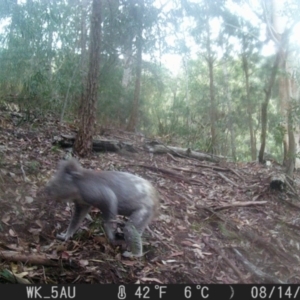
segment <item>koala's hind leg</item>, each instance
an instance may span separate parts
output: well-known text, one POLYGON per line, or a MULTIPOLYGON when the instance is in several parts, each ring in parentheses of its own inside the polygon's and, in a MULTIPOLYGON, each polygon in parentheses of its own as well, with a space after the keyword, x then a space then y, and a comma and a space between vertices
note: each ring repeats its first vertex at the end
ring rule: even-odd
POLYGON ((122 255, 125 257, 141 257, 143 254, 142 240, 141 237, 143 232, 147 226, 151 219, 152 214, 149 210, 145 209, 141 209, 137 211, 133 213, 132 213, 125 225, 124 230, 124 235, 127 246, 129 246, 130 250, 131 251, 125 251, 122 255))
POLYGON ((76 232, 80 225, 82 220, 83 220, 89 211, 90 210, 90 206, 82 204, 76 203, 75 201, 71 220, 70 222, 67 230, 66 233, 57 234, 56 238, 65 241, 72 237, 75 232, 76 232))
POLYGON ((115 240, 115 236, 114 229, 112 225, 113 224, 112 221, 105 220, 103 225, 104 227, 105 232, 107 237, 110 242, 110 243, 114 244, 115 240))

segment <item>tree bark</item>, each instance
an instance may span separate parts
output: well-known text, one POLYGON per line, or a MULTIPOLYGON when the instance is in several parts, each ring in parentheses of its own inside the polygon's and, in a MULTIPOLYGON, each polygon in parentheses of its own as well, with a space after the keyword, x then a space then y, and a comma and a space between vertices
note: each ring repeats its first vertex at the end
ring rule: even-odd
POLYGON ((127 105, 126 97, 128 89, 129 86, 132 81, 133 65, 133 36, 130 34, 127 35, 124 43, 125 47, 123 55, 124 56, 123 63, 123 67, 122 86, 123 92, 120 98, 120 104, 118 108, 118 121, 121 127, 123 127, 126 123, 126 119, 128 116, 128 114, 124 114, 124 110, 126 105, 127 105))
POLYGON ((80 40, 81 56, 80 60, 81 68, 81 75, 82 87, 84 87, 86 83, 86 79, 87 59, 87 51, 86 47, 87 43, 87 25, 86 23, 88 0, 81 0, 81 14, 80 33, 80 40))
POLYGON ((137 50, 136 59, 136 76, 135 87, 133 103, 129 120, 127 127, 128 132, 129 131, 135 131, 138 121, 138 115, 140 96, 141 79, 142 67, 142 49, 143 43, 142 39, 143 24, 144 6, 144 2, 145 1, 141 0, 140 7, 141 7, 140 12, 140 13, 136 15, 136 19, 138 28, 136 43, 137 50))
MULTIPOLYGON (((243 69, 245 77, 246 93, 247 109, 248 123, 250 136, 250 140, 251 156, 252 160, 256 160, 256 147, 255 138, 253 130, 252 110, 252 107, 250 98, 249 79, 249 70, 248 61, 244 48, 242 58, 243 69)), ((243 35, 243 46, 245 49, 245 38, 243 35)))
POLYGON ((96 105, 98 93, 100 62, 101 27, 101 0, 93 0, 92 7, 90 38, 89 61, 89 68, 85 92, 82 96, 81 102, 79 130, 74 145, 74 151, 81 157, 88 155, 92 150, 93 137, 96 115, 96 105))
POLYGON ((231 152, 233 160, 234 161, 236 161, 237 160, 235 138, 235 133, 232 115, 232 104, 231 106, 232 101, 231 92, 229 86, 229 78, 228 74, 227 65, 225 61, 224 60, 223 68, 224 80, 225 86, 224 84, 225 90, 226 100, 229 114, 229 118, 228 127, 230 132, 231 152))
POLYGON ((211 132, 211 144, 210 151, 212 154, 216 154, 217 133, 216 132, 216 107, 215 102, 214 81, 214 73, 213 66, 214 60, 212 55, 211 46, 210 35, 209 19, 207 19, 206 24, 207 44, 206 43, 207 54, 208 52, 206 59, 208 64, 209 72, 209 80, 210 102, 210 110, 211 132))
POLYGON ((261 121, 262 125, 261 140, 261 145, 258 159, 260 163, 263 163, 263 157, 265 149, 266 140, 267 124, 267 110, 269 101, 271 97, 271 94, 272 88, 274 84, 277 72, 280 59, 280 52, 278 49, 275 59, 272 69, 271 74, 268 85, 265 91, 265 99, 261 107, 261 121))
POLYGON ((289 66, 288 61, 288 42, 289 34, 295 24, 289 28, 283 28, 284 23, 282 19, 282 10, 283 8, 282 1, 272 0, 272 15, 273 25, 269 30, 273 36, 273 40, 279 45, 280 59, 279 65, 281 72, 279 79, 279 94, 280 98, 281 110, 282 115, 286 118, 286 133, 283 140, 284 152, 283 164, 286 166, 286 173, 290 176, 292 176, 294 170, 296 158, 296 145, 294 133, 294 124, 293 120, 292 111, 293 92, 291 87, 292 83, 292 72, 289 66))

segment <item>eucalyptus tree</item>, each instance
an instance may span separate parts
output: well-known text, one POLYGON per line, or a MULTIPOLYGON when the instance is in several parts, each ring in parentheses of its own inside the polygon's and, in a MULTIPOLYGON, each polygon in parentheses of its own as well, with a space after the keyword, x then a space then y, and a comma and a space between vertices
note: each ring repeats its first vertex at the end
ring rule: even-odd
POLYGON ((93 134, 94 134, 96 115, 96 108, 98 93, 100 63, 101 30, 101 0, 93 0, 92 5, 91 22, 90 35, 89 58, 88 76, 87 77, 85 89, 81 99, 81 108, 79 112, 80 118, 79 130, 74 145, 74 149, 77 154, 84 157, 92 151, 93 134))
POLYGON ((262 142, 259 154, 259 161, 262 162, 265 147, 267 114, 267 108, 269 101, 272 87, 275 81, 277 71, 278 67, 280 69, 279 84, 279 96, 281 101, 281 105, 283 113, 286 117, 287 131, 287 140, 289 141, 284 143, 284 162, 287 168, 287 173, 291 176, 294 170, 297 146, 295 141, 294 132, 294 124, 292 114, 292 102, 295 97, 295 90, 291 89, 292 71, 292 65, 288 62, 289 50, 289 43, 290 35, 296 23, 300 22, 298 15, 295 14, 295 7, 300 6, 294 1, 285 1, 285 7, 282 7, 278 1, 273 0, 270 5, 265 1, 261 1, 263 8, 265 21, 267 26, 269 38, 275 43, 276 49, 276 54, 268 87, 266 90, 266 95, 265 100, 262 106, 262 142), (283 20, 289 20, 286 22, 283 20))
POLYGON ((209 151, 212 153, 217 153, 217 139, 218 135, 217 124, 217 106, 215 94, 214 68, 217 57, 217 50, 216 39, 217 35, 212 30, 213 22, 221 18, 222 14, 225 9, 225 1, 214 1, 202 0, 204 1, 195 2, 183 1, 183 7, 187 14, 193 18, 195 25, 191 32, 191 33, 199 47, 199 52, 204 58, 207 63, 209 83, 209 94, 210 110, 209 108, 210 122, 211 146, 209 151))
MULTIPOLYGON (((256 97, 254 90, 256 78, 258 74, 258 67, 259 63, 262 59, 260 52, 263 44, 260 40, 260 23, 256 23, 252 21, 245 19, 245 17, 238 14, 234 14, 228 10, 223 13, 224 23, 220 32, 219 38, 224 50, 223 54, 225 78, 226 78, 230 75, 226 71, 227 66, 226 62, 229 56, 234 57, 239 57, 244 79, 240 78, 244 83, 244 89, 241 94, 241 101, 243 102, 245 109, 245 117, 247 121, 250 139, 249 147, 252 160, 256 160, 257 153, 256 146, 256 131, 254 126, 255 120, 253 120, 253 116, 258 114, 258 102, 259 97, 256 97)), ((226 85, 227 95, 230 97, 228 89, 228 85, 226 85)), ((247 7, 245 3, 241 3, 246 10, 247 7)))
MULTIPOLYGON (((143 60, 141 55, 150 51, 157 38, 154 31, 155 29, 155 25, 158 21, 160 10, 154 6, 154 0, 127 0, 127 7, 124 7, 124 12, 127 12, 127 17, 128 25, 125 29, 129 31, 125 41, 124 48, 126 56, 124 57, 128 58, 128 54, 133 53, 134 57, 135 76, 134 93, 133 99, 131 105, 131 110, 127 126, 127 130, 131 131, 135 131, 138 121, 138 117, 141 85, 142 65, 143 60)), ((128 80, 124 77, 123 78, 123 83, 128 80)), ((129 71, 125 69, 125 71, 129 71)))
POLYGON ((0 59, 2 67, 0 71, 0 82, 2 89, 2 94, 7 100, 7 95, 14 95, 14 101, 18 102, 22 109, 29 111, 29 110, 38 108, 43 109, 49 108, 56 109, 61 107, 65 93, 65 87, 68 86, 69 78, 59 76, 68 72, 72 74, 78 57, 76 53, 76 38, 78 35, 77 1, 71 7, 66 1, 46 1, 30 0, 18 3, 7 1, 10 6, 7 12, 5 21, 6 25, 3 32, 0 47, 0 59), (73 68, 66 71, 65 67, 70 68, 72 63, 73 68))

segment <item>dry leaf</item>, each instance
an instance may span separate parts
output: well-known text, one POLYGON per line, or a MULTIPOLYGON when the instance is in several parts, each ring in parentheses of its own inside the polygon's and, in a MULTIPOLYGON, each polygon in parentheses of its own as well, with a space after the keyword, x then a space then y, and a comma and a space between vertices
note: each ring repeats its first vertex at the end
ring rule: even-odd
POLYGON ((14 231, 13 229, 9 229, 9 232, 10 236, 15 237, 17 237, 17 235, 14 231))
POLYGON ((29 204, 33 202, 35 200, 33 198, 29 196, 25 196, 25 202, 29 204))
POLYGON ((10 219, 10 215, 4 215, 1 219, 1 220, 4 224, 9 225, 8 222, 10 219))
POLYGON ((67 250, 67 248, 65 244, 58 244, 55 249, 57 252, 61 252, 67 250))
POLYGON ((42 230, 41 228, 37 229, 33 228, 30 228, 28 231, 34 235, 38 235, 42 230))
POLYGON ((65 251, 64 250, 61 254, 61 258, 65 259, 69 259, 70 255, 65 251))
POLYGON ((168 257, 171 257, 179 256, 183 255, 184 252, 180 251, 182 252, 177 252, 173 253, 168 257))
POLYGON ((182 231, 187 229, 186 228, 186 227, 180 225, 176 227, 178 228, 178 229, 182 231))
POLYGON ((36 220, 35 222, 39 227, 43 228, 43 225, 41 221, 40 220, 36 220))
POLYGON ((204 256, 201 250, 199 249, 193 249, 194 252, 197 258, 202 258, 203 260, 204 256))
POLYGON ((193 246, 193 243, 189 241, 185 240, 180 243, 187 246, 193 246))
POLYGON ((22 273, 14 274, 17 276, 21 278, 22 278, 28 275, 30 273, 26 272, 20 272, 22 273))
POLYGON ((152 281, 156 282, 160 284, 162 284, 164 283, 159 280, 160 279, 154 278, 150 278, 144 277, 139 280, 144 281, 152 281))
POLYGON ((174 260, 168 259, 170 260, 164 260, 166 261, 162 260, 163 264, 172 263, 177 262, 177 260, 172 259, 174 260))
POLYGON ((90 259, 90 261, 102 263, 104 263, 104 261, 102 260, 94 259, 90 259))
POLYGON ((129 266, 133 266, 138 262, 134 261, 126 260, 122 260, 122 263, 125 265, 129 266))
POLYGON ((79 260, 79 264, 83 267, 87 266, 88 264, 89 266, 89 261, 87 260, 79 260))

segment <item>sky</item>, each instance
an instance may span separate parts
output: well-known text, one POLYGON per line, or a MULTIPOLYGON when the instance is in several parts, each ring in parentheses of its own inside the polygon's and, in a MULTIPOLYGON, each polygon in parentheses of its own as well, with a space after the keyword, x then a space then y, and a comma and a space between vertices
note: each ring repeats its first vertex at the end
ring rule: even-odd
MULTIPOLYGON (((260 9, 260 0, 248 0, 249 5, 246 4, 242 6, 230 1, 228 5, 232 12, 241 15, 254 24, 260 23, 260 21, 254 12, 260 9)), ((169 46, 175 46, 176 40, 177 37, 184 38, 187 46, 190 51, 189 58, 196 59, 199 53, 199 46, 195 43, 193 39, 186 34, 183 36, 184 32, 188 32, 188 27, 191 26, 191 21, 187 20, 181 24, 182 32, 177 32, 178 36, 174 36, 170 32, 170 36, 165 39, 169 46)), ((161 55, 157 52, 156 56, 160 58, 160 63, 170 70, 172 74, 177 75, 182 69, 182 63, 184 58, 182 55, 166 53, 161 55)), ((156 0, 157 7, 163 6, 165 11, 169 10, 175 5, 174 1, 166 0, 156 0)), ((300 31, 300 22, 295 27, 293 35, 291 39, 297 46, 300 50, 300 40, 298 36, 300 31)), ((262 55, 268 56, 274 53, 275 49, 273 43, 270 43, 265 45, 262 51, 262 55)), ((212 21, 212 35, 217 35, 221 25, 219 21, 216 19, 212 21)), ((284 3, 289 0, 277 0, 278 6, 277 8, 279 12, 284 8, 284 3)), ((3 19, 0 24, 0 33, 3 32, 3 27, 9 23, 9 19, 3 19)), ((278 30, 282 31, 288 19, 280 17, 281 22, 278 23, 282 25, 278 30)), ((262 30, 262 35, 258 38, 263 41, 265 38, 264 34, 265 30, 262 30)), ((144 54, 143 58, 150 61, 151 60, 150 56, 144 54)), ((266 26, 263 23, 262 26, 266 26)), ((220 51, 220 56, 222 55, 220 51)))
MULTIPOLYGON (((249 0, 248 3, 242 6, 235 3, 229 0, 228 6, 232 12, 242 16, 247 20, 254 24, 261 23, 261 22, 257 16, 253 11, 257 11, 261 9, 261 5, 259 0, 249 0)), ((173 54, 163 54, 161 58, 161 63, 167 67, 174 75, 178 74, 182 69, 182 64, 183 58, 181 55, 173 54)), ((196 59, 199 51, 197 50, 199 46, 191 39, 187 40, 187 44, 190 49, 191 54, 190 58, 196 59)), ((274 43, 270 42, 265 44, 262 50, 261 55, 268 56, 274 54, 275 50, 274 43)), ((292 36, 291 40, 296 43, 297 47, 298 47, 300 51, 300 41, 299 37, 300 27, 300 22, 295 27, 292 36)), ((216 35, 218 34, 218 31, 221 25, 219 20, 216 19, 212 21, 212 33, 216 35)), ((166 10, 173 6, 172 1, 164 0, 158 0, 157 2, 158 7, 166 3, 168 3, 165 7, 166 10)), ((265 32, 266 25, 262 23, 262 27, 261 36, 258 36, 259 40, 263 41, 266 39, 265 32)), ((284 7, 286 0, 277 0, 278 6, 277 8, 279 12, 284 9, 284 7)), ((280 20, 279 24, 283 25, 279 29, 280 32, 282 32, 287 22, 287 19, 280 16, 280 20)), ((167 44, 174 45, 175 38, 171 36, 172 37, 167 38, 167 44)), ((190 24, 186 23, 181 26, 188 28, 190 24)), ((220 54, 221 57, 221 51, 220 54)))

